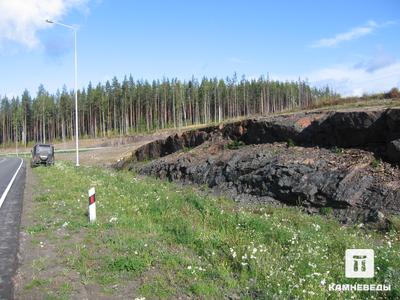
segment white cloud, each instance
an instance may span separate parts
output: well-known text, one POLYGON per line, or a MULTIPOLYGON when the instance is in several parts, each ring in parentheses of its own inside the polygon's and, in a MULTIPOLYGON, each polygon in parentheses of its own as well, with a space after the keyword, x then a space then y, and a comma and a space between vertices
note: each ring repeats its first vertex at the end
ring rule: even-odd
POLYGON ((382 59, 383 64, 379 65, 375 62, 380 60, 378 54, 373 57, 367 58, 362 62, 357 64, 339 64, 317 69, 298 75, 293 75, 271 74, 270 78, 274 80, 287 81, 285 80, 296 81, 300 78, 309 82, 312 86, 323 87, 328 86, 343 96, 360 96, 365 93, 372 93, 385 92, 389 90, 393 87, 400 87, 400 61, 391 57, 390 63, 382 59))
POLYGON ((45 22, 45 19, 52 19, 59 20, 64 16, 72 9, 76 8, 80 9, 85 7, 86 3, 90 0, 0 0, 0 10, 1 14, 0 21, 0 45, 8 41, 12 41, 26 46, 30 48, 34 48, 38 46, 39 42, 37 36, 37 31, 48 27, 52 25, 45 22))
POLYGON ((396 63, 396 59, 392 56, 388 54, 384 51, 382 47, 381 46, 372 58, 367 58, 361 61, 355 65, 355 68, 364 69, 368 72, 374 72, 382 68, 387 67, 395 63, 396 63))
POLYGON ((353 66, 342 65, 338 65, 314 71, 304 76, 309 79, 310 83, 317 86, 321 86, 328 85, 344 96, 359 96, 365 93, 373 93, 386 91, 395 86, 399 87, 400 83, 400 62, 397 62, 380 68, 372 72, 367 68, 361 68, 353 66))
POLYGON ((384 27, 390 25, 395 24, 395 22, 391 21, 386 22, 381 24, 379 24, 374 21, 368 21, 365 25, 353 28, 346 32, 337 34, 331 38, 324 38, 317 41, 310 46, 314 48, 325 47, 332 47, 342 42, 349 41, 368 35, 374 32, 378 28, 384 27))

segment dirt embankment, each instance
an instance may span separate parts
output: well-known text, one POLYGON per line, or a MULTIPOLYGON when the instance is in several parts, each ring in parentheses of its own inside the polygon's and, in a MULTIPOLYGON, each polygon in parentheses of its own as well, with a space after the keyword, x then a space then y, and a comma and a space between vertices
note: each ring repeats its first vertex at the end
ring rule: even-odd
MULTIPOLYGON (((165 131, 158 133, 146 135, 138 135, 126 136, 119 138, 106 138, 87 140, 83 139, 80 143, 81 152, 80 153, 80 164, 83 165, 108 167, 116 161, 129 154, 136 149, 148 143, 168 137, 172 131, 165 131)), ((72 149, 72 151, 64 152, 56 152, 56 160, 65 160, 75 162, 76 158, 74 150, 75 146, 69 142, 65 144, 55 144, 56 150, 72 149)))
POLYGON ((170 180, 204 184, 217 191, 222 192, 242 201, 256 201, 299 206, 312 213, 331 211, 344 223, 363 222, 374 222, 384 226, 388 225, 387 215, 400 214, 400 173, 398 165, 400 161, 400 109, 303 113, 267 118, 251 119, 219 126, 214 126, 170 136, 139 147, 132 155, 116 164, 117 168, 135 169, 140 173, 170 180), (150 159, 156 159, 148 163, 142 163, 150 159))

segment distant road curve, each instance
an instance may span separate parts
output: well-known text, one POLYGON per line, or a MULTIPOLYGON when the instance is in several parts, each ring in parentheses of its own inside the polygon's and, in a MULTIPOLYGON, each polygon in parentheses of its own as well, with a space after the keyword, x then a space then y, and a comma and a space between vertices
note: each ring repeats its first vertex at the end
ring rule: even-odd
MULTIPOLYGON (((102 147, 83 147, 79 148, 79 152, 91 151, 98 150, 106 149, 111 148, 115 148, 112 146, 106 146, 102 147)), ((56 153, 71 153, 76 151, 76 149, 75 148, 61 149, 57 149, 56 147, 55 152, 56 153)), ((0 156, 4 155, 5 156, 16 156, 16 152, 11 152, 9 153, 0 153, 0 156)), ((20 155, 24 157, 26 156, 30 156, 31 154, 31 152, 18 152, 18 155, 20 155)), ((1 157, 0 160, 1 162, 1 157)))
POLYGON ((26 165, 21 158, 0 158, 0 299, 13 299, 13 290, 12 277, 14 276, 17 265, 17 253, 19 244, 18 240, 22 210, 26 165))

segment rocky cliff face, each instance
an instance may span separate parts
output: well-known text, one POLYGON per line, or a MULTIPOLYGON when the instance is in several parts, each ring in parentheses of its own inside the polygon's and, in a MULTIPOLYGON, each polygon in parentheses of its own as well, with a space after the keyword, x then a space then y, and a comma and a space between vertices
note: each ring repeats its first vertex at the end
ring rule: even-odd
POLYGON ((140 173, 176 181, 205 184, 240 201, 258 201, 283 204, 301 207, 311 213, 332 209, 333 214, 343 222, 376 222, 383 226, 387 225, 386 214, 400 214, 400 171, 396 164, 400 162, 400 109, 389 110, 338 112, 298 114, 258 119, 253 119, 191 131, 148 144, 137 150, 130 158, 118 163, 117 167, 136 168, 140 173), (135 162, 156 158, 153 162, 138 166, 135 162), (178 151, 186 148, 195 148, 188 151, 178 151), (382 158, 388 162, 382 162, 377 159, 382 158))
POLYGON ((123 167, 132 161, 142 161, 162 157, 183 149, 196 147, 220 132, 224 138, 240 141, 248 145, 281 142, 292 140, 298 145, 309 146, 356 148, 368 149, 375 151, 376 155, 394 162, 398 162, 399 151, 396 140, 400 139, 400 109, 383 110, 313 113, 302 113, 268 118, 252 119, 216 126, 212 126, 196 130, 188 131, 180 135, 172 135, 165 139, 161 139, 145 145, 136 150, 131 157, 127 159, 118 167, 123 167))

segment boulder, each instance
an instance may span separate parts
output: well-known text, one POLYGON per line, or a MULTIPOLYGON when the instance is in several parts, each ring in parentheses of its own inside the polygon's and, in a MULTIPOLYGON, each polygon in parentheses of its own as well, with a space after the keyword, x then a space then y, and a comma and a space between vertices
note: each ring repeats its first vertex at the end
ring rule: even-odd
POLYGON ((395 140, 391 141, 390 141, 387 146, 387 156, 389 160, 396 163, 400 163, 400 139, 395 140))
POLYGON ((360 111, 355 111, 353 112, 332 112, 314 122, 304 130, 303 136, 303 140, 315 145, 325 146, 350 147, 364 147, 370 144, 383 143, 385 142, 385 135, 381 135, 384 132, 385 124, 383 116, 385 111, 372 111, 368 112, 360 111))
POLYGON ((386 113, 386 117, 387 131, 386 129, 387 140, 391 140, 400 139, 400 109, 388 109, 386 113))

